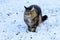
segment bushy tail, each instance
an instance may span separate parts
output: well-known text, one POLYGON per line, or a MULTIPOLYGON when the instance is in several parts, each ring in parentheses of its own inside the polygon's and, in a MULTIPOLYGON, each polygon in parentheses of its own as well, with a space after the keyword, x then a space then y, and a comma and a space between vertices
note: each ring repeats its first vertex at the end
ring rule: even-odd
POLYGON ((42 21, 43 23, 46 19, 47 21, 48 16, 47 18, 47 15, 45 15, 42 17, 42 21))

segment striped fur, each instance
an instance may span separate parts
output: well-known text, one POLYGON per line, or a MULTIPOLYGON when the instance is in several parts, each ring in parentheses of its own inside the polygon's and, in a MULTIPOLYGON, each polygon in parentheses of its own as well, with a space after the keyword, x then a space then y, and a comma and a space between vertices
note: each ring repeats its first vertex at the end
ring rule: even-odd
POLYGON ((41 11, 40 7, 39 7, 36 5, 31 5, 31 6, 27 8, 28 7, 23 6, 25 7, 24 18, 24 20, 28 27, 28 30, 32 32, 35 32, 37 27, 39 24, 40 22, 41 24, 43 18, 45 20, 44 18, 45 16, 42 18, 42 14, 41 11))

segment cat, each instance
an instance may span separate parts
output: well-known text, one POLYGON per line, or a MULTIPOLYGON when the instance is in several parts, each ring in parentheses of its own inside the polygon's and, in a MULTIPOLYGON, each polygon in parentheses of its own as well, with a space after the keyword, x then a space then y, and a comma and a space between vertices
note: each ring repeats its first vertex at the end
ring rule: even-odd
POLYGON ((24 6, 25 10, 24 15, 24 20, 28 27, 28 30, 31 32, 35 32, 38 25, 43 22, 48 18, 47 15, 42 16, 42 12, 40 7, 37 5, 32 5, 28 7, 24 6))

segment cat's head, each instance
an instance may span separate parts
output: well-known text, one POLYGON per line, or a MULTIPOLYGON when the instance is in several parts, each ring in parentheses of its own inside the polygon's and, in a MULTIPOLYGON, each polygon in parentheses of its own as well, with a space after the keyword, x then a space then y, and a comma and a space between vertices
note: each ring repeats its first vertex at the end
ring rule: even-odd
POLYGON ((33 6, 32 8, 24 6, 25 10, 25 15, 28 16, 35 18, 33 17, 37 16, 37 13, 35 8, 33 6))

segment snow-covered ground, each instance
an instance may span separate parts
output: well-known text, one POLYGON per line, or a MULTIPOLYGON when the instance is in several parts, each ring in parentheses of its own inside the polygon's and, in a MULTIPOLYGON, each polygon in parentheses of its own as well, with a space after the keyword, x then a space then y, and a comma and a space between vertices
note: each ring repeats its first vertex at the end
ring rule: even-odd
POLYGON ((60 40, 60 0, 0 0, 0 40, 60 40), (48 19, 43 23, 42 23, 37 27, 36 32, 26 32, 27 30, 27 26, 24 21, 24 9, 25 11, 24 6, 28 6, 27 7, 31 5, 33 5, 34 4, 39 5, 42 11, 42 12, 43 15, 47 15, 48 17, 48 19))

